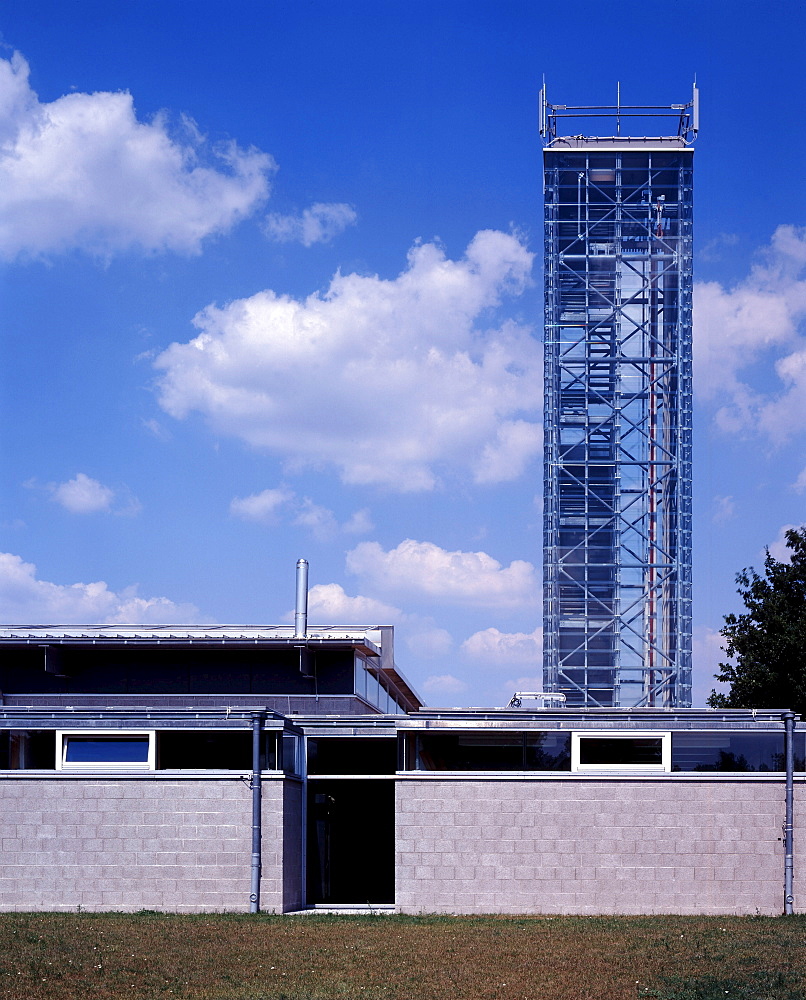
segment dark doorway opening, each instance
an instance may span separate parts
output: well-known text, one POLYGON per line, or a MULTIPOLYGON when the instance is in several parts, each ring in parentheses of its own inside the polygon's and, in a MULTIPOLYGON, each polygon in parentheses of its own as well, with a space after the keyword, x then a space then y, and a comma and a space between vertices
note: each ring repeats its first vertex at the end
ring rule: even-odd
POLYGON ((308 779, 307 891, 309 904, 394 904, 394 780, 324 780, 308 779))

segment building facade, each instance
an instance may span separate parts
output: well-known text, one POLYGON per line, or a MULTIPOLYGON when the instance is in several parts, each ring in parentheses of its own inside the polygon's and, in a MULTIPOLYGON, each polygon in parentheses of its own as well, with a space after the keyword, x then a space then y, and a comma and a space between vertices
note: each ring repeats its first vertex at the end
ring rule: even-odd
POLYGON ((545 269, 544 689, 564 696, 568 706, 684 707, 691 704, 691 413, 692 145, 698 129, 697 88, 690 104, 665 107, 573 107, 549 104, 541 91, 541 132, 544 139, 545 269), (568 136, 567 129, 594 133, 568 136))
POLYGON ((425 709, 394 663, 392 629, 205 628, 85 627, 0 628, 0 910, 292 911, 317 908, 417 913, 781 913, 786 891, 799 911, 803 841, 806 740, 790 712, 676 709, 425 709))

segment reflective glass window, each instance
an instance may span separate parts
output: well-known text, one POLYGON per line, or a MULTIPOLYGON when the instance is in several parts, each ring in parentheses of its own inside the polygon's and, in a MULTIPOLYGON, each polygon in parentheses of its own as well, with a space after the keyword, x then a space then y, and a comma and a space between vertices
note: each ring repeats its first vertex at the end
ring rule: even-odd
POLYGON ((416 736, 416 757, 413 763, 415 769, 434 771, 516 771, 531 770, 570 771, 570 733, 546 732, 481 731, 471 733, 456 733, 424 734, 416 736))
POLYGON ((300 774, 298 745, 299 741, 297 736, 293 734, 283 734, 282 741, 282 770, 287 774, 300 774))
MULTIPOLYGON (((784 732, 735 731, 675 732, 672 737, 672 771, 723 771, 746 772, 785 771, 784 732)), ((798 744, 796 735, 796 759, 798 756, 798 744)))
POLYGON ((355 660, 355 693, 362 697, 366 697, 367 691, 367 672, 363 662, 358 656, 355 660))
POLYGON ((373 705, 378 707, 380 703, 381 687, 376 677, 368 673, 367 676, 367 700, 373 705))

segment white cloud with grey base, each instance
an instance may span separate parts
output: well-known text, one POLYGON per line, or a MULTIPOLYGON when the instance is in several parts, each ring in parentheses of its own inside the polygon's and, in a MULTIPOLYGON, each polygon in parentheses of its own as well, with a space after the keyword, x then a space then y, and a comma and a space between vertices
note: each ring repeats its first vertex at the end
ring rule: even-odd
POLYGON ((38 579, 36 565, 24 561, 18 554, 0 553, 0 621, 12 624, 62 624, 81 623, 138 624, 197 623, 202 621, 198 608, 189 603, 179 604, 165 597, 139 597, 135 585, 118 592, 111 591, 105 582, 60 584, 38 579))
POLYGON ((520 609, 538 600, 538 585, 535 567, 527 561, 515 560, 506 567, 485 552, 449 551, 429 542, 406 539, 393 549, 386 551, 376 542, 363 542, 347 553, 347 570, 380 593, 433 600, 443 603, 504 609, 520 609))
POLYGON ((350 597, 339 584, 331 583, 314 585, 310 588, 308 596, 308 614, 310 622, 352 624, 398 624, 405 616, 400 609, 372 598, 361 596, 350 597))
POLYGON ((272 157, 255 149, 243 149, 233 142, 210 145, 188 118, 171 127, 165 113, 144 122, 136 115, 132 95, 125 92, 70 93, 46 104, 30 87, 28 63, 18 52, 9 60, 0 59, 0 257, 37 256, 78 248, 103 257, 129 250, 198 253, 205 237, 230 230, 266 199, 275 165, 272 157))
POLYGON ((233 436, 285 460, 288 469, 335 467, 345 483, 375 485, 406 492, 432 490, 446 471, 459 471, 487 483, 516 478, 539 450, 541 350, 530 329, 509 319, 487 329, 486 325, 505 296, 520 294, 529 282, 533 256, 514 235, 486 230, 475 235, 461 260, 450 260, 436 243, 419 243, 409 252, 407 269, 392 280, 357 274, 336 274, 326 291, 300 300, 268 290, 220 307, 211 304, 193 319, 200 334, 187 343, 174 343, 157 358, 160 404, 177 420, 197 411, 204 415, 215 434, 233 436))
POLYGON ((747 277, 729 289, 716 282, 697 283, 694 290, 694 359, 699 395, 716 406, 715 421, 727 433, 761 433, 777 444, 806 429, 806 336, 802 326, 806 317, 806 230, 783 224, 776 229, 769 245, 763 249, 747 277))
POLYGON ((516 663, 538 665, 542 664, 543 640, 542 626, 529 633, 506 633, 493 626, 475 633, 463 642, 461 648, 463 654, 471 659, 483 662, 492 666, 508 666, 516 663))

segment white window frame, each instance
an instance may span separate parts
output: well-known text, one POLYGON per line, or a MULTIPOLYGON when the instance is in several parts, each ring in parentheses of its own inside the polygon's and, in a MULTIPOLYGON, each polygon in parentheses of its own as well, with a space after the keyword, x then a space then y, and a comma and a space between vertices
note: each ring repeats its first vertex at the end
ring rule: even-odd
POLYGON ((586 730, 572 732, 571 751, 571 773, 649 771, 662 773, 671 771, 671 731, 640 730, 622 731, 607 730, 601 731, 586 730), (580 764, 580 741, 587 738, 625 739, 646 738, 661 739, 661 764, 580 764))
POLYGON ((80 729, 56 730, 56 771, 129 771, 133 770, 142 771, 147 770, 152 771, 156 769, 156 747, 155 730, 101 729, 84 730, 80 729), (91 738, 96 737, 148 737, 148 754, 146 762, 97 761, 93 762, 67 762, 65 758, 69 737, 91 738))

